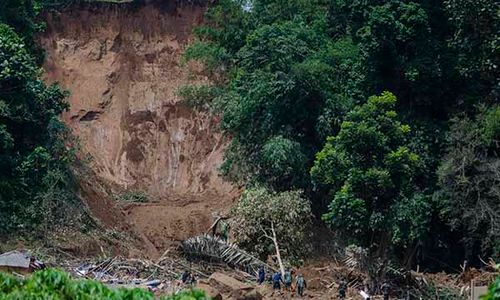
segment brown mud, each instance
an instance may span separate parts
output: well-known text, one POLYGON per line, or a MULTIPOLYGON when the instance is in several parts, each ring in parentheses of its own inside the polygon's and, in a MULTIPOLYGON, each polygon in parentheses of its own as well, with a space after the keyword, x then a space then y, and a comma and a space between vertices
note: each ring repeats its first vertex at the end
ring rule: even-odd
POLYGON ((82 148, 81 155, 91 154, 90 168, 95 177, 80 177, 82 198, 96 218, 109 228, 131 232, 144 238, 149 255, 156 255, 171 243, 205 231, 213 221, 213 215, 228 209, 239 191, 219 176, 218 171, 228 139, 219 131, 217 118, 211 114, 195 111, 181 104, 176 92, 182 85, 206 83, 208 79, 197 64, 183 64, 180 57, 191 38, 192 28, 202 22, 203 8, 196 6, 177 6, 166 1, 164 5, 152 4, 132 7, 125 5, 82 6, 44 15, 48 28, 38 40, 46 52, 45 75, 48 82, 57 82, 72 93, 68 100, 72 108, 61 117, 79 139, 82 148), (129 191, 146 192, 151 203, 127 204, 116 203, 114 195, 129 191), (106 187, 99 190, 95 187, 96 181, 106 187))

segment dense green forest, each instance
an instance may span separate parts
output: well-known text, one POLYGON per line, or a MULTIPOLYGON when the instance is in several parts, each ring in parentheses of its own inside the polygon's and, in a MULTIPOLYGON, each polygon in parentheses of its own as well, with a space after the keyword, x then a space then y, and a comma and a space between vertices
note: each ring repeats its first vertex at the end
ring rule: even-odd
POLYGON ((417 263, 436 268, 447 268, 440 260, 456 266, 464 260, 477 263, 479 257, 498 256, 500 252, 500 175, 499 37, 500 27, 498 1, 448 0, 444 1, 374 0, 265 0, 243 1, 221 0, 208 8, 205 25, 195 30, 198 40, 186 50, 185 59, 202 61, 213 80, 214 85, 185 87, 180 91, 187 104, 222 115, 222 129, 233 138, 220 171, 228 178, 259 190, 263 187, 274 192, 303 190, 305 201, 310 201, 315 215, 323 220, 343 241, 365 247, 379 257, 395 257, 409 267, 417 263))
POLYGON ((47 85, 41 79, 40 65, 43 60, 43 53, 34 42, 34 35, 43 29, 43 24, 36 19, 42 7, 40 2, 28 0, 24 1, 9 0, 0 2, 0 235, 15 231, 27 231, 46 228, 52 224, 61 222, 64 216, 62 212, 73 205, 75 199, 72 187, 72 174, 70 164, 75 158, 74 142, 65 126, 57 117, 69 106, 65 101, 67 94, 56 85, 47 85))

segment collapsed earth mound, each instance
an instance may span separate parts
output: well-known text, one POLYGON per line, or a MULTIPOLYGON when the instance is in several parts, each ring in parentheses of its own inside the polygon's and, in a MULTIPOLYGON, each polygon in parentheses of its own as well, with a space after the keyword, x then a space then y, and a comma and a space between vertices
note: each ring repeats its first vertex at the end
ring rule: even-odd
MULTIPOLYGON (((83 153, 91 154, 90 167, 100 180, 116 191, 144 191, 152 203, 135 204, 120 208, 120 214, 125 213, 131 223, 148 237, 160 249, 169 241, 182 239, 203 232, 213 221, 212 214, 227 208, 238 191, 218 176, 218 170, 227 140, 218 129, 218 119, 209 113, 197 112, 182 104, 176 92, 182 85, 209 81, 197 65, 183 65, 181 61, 182 52, 189 42, 192 29, 202 21, 203 9, 197 6, 179 6, 169 3, 140 5, 100 5, 75 7, 45 15, 47 29, 40 39, 40 44, 46 51, 45 73, 48 81, 56 81, 71 92, 69 99, 71 109, 63 115, 63 119, 79 139, 83 153)), ((94 205, 100 199, 94 199, 88 203, 91 210, 99 205, 94 205)))

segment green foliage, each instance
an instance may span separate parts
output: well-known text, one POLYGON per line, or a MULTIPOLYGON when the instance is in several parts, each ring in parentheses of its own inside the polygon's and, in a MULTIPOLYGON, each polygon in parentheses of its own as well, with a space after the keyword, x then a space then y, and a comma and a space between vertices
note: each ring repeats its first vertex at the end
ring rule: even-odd
POLYGON ((205 85, 190 85, 186 86, 182 86, 177 92, 177 93, 182 99, 185 104, 190 107, 203 110, 208 110, 212 108, 212 104, 215 98, 221 95, 222 91, 215 86, 205 85))
MULTIPOLYGON (((77 280, 71 279, 67 273, 53 269, 44 270, 36 272, 25 280, 21 280, 5 273, 0 273, 0 298, 4 299, 106 299, 116 300, 123 299, 154 299, 154 295, 150 292, 139 288, 131 289, 112 289, 99 282, 90 280, 77 280)), ((202 300, 207 299, 203 291, 193 290, 191 291, 185 291, 175 295, 160 298, 166 300, 202 300)))
POLYGON ((427 285, 420 291, 415 296, 419 299, 430 299, 451 300, 467 300, 466 296, 461 293, 460 290, 445 286, 436 285, 435 283, 431 283, 427 285))
POLYGON ((484 140, 487 145, 492 145, 492 146, 500 141, 500 106, 494 106, 487 111, 484 117, 483 125, 484 127, 484 131, 483 136, 484 140))
POLYGON ((148 194, 143 191, 135 190, 137 191, 127 191, 123 193, 118 195, 116 198, 120 201, 127 202, 131 202, 144 203, 149 201, 149 197, 148 194))
POLYGON ((5 0, 0 3, 0 24, 4 24, 8 25, 16 31, 23 41, 23 43, 27 45, 28 51, 32 52, 36 52, 37 56, 41 56, 33 40, 34 33, 35 34, 43 29, 43 25, 35 20, 42 8, 38 0, 5 0))
MULTIPOLYGON (((481 296, 481 300, 493 300, 500 299, 500 276, 497 276, 495 280, 489 285, 488 289, 488 293, 485 295, 481 296)), ((500 269, 500 266, 497 265, 497 269, 500 269)))
MULTIPOLYGON (((22 228, 31 229, 56 223, 61 215, 56 215, 56 210, 65 210, 75 198, 71 190, 72 184, 72 175, 68 164, 75 159, 74 143, 69 131, 57 117, 69 106, 64 100, 67 94, 56 85, 46 86, 41 79, 39 68, 33 55, 34 47, 25 45, 31 43, 31 36, 39 29, 34 19, 39 9, 37 2, 27 1, 4 1, 1 5, 5 9, 0 9, 0 115, 0 234, 22 228), (22 34, 16 34, 14 27, 22 34)), ((75 215, 72 219, 78 219, 75 215)))
POLYGON ((197 41, 190 45, 184 54, 184 58, 186 61, 193 60, 197 60, 203 62, 208 71, 212 73, 220 72, 224 71, 229 59, 230 58, 225 49, 221 47, 216 44, 208 42, 197 41))
POLYGON ((454 229, 461 230, 464 234, 463 238, 467 249, 471 252, 477 245, 482 246, 485 255, 498 254, 500 247, 500 217, 497 213, 500 209, 500 194, 497 188, 500 184, 500 141, 496 132, 499 125, 498 105, 480 113, 474 121, 467 117, 454 118, 448 138, 446 153, 438 170, 439 178, 439 189, 435 195, 436 199, 443 205, 443 213, 454 229))
POLYGON ((302 185, 306 178, 303 172, 307 162, 306 156, 302 153, 300 144, 281 136, 277 136, 269 139, 263 146, 261 155, 262 163, 262 173, 268 180, 268 182, 274 186, 283 186, 289 184, 293 186, 298 186, 302 185))
POLYGON ((299 20, 309 22, 313 22, 320 18, 324 17, 326 14, 326 5, 329 1, 321 0, 290 0, 286 1, 282 0, 260 0, 258 1, 252 1, 252 11, 257 18, 256 22, 260 24, 269 24, 279 22, 285 20, 287 21, 292 20, 299 20))
MULTIPOLYGON (((490 0, 473 1, 465 0, 426 1, 332 0, 267 0, 242 1, 222 0, 208 7, 206 25, 195 30, 200 42, 187 51, 189 57, 203 59, 223 92, 217 95, 201 95, 195 102, 204 103, 222 116, 222 127, 232 138, 220 170, 229 178, 243 184, 259 184, 278 191, 303 189, 314 202, 319 214, 325 214, 325 202, 332 202, 326 219, 351 232, 363 233, 356 238, 366 242, 371 234, 389 235, 394 245, 406 247, 418 241, 419 247, 449 243, 441 248, 451 247, 455 238, 442 239, 449 235, 448 214, 443 212, 442 198, 431 196, 438 188, 437 169, 444 153, 449 117, 460 111, 473 117, 477 105, 483 103, 490 105, 498 96, 498 16, 498 3, 490 0), (360 109, 368 96, 390 90, 400 101, 393 103, 386 94, 386 104, 380 99, 375 110, 367 109, 375 104, 369 102, 364 110, 360 109), (412 131, 396 122, 396 110, 405 122, 412 123, 412 131), (308 173, 316 155, 316 161, 308 179, 308 173), (376 232, 376 228, 386 228, 385 232, 376 232), (429 226, 439 229, 430 232, 429 226)), ((481 136, 490 143, 488 147, 489 156, 496 146, 498 111, 491 111, 485 119, 481 136)))
POLYGON ((288 258, 298 257, 307 252, 307 235, 311 219, 311 210, 308 200, 304 199, 299 191, 290 191, 279 193, 271 192, 261 187, 247 189, 242 195, 240 199, 233 209, 232 213, 233 217, 231 225, 231 232, 238 244, 263 257, 268 254, 274 253, 273 242, 266 236, 272 236, 271 229, 274 225, 278 242, 282 251, 282 255, 288 258))
MULTIPOLYGON (((225 174, 234 173, 234 168, 249 170, 251 180, 267 184, 277 189, 283 189, 306 186, 306 170, 311 160, 307 158, 313 148, 320 142, 318 136, 330 128, 337 126, 340 122, 334 122, 328 116, 339 117, 352 100, 342 87, 335 88, 336 82, 329 74, 335 73, 336 67, 347 66, 352 59, 347 51, 356 51, 349 47, 344 51, 339 44, 330 44, 325 41, 326 36, 316 33, 304 23, 288 22, 283 24, 265 25, 248 36, 246 45, 236 54, 240 68, 235 73, 226 93, 216 100, 223 113, 222 127, 234 137, 234 145, 226 154, 225 174), (295 161, 296 179, 288 180, 288 172, 278 182, 276 177, 277 173, 269 168, 269 162, 265 155, 269 154, 271 145, 277 145, 274 140, 278 135, 289 141, 288 150, 280 152, 292 156, 281 160, 295 161), (238 156, 239 167, 228 158, 232 156, 238 156), (327 48, 321 48, 322 43, 327 43, 327 48), (297 170, 299 163, 303 167, 297 170)), ((338 77, 337 81, 348 81, 346 74, 338 77)), ((345 89, 356 90, 346 84, 345 89)))
POLYGON ((427 198, 416 193, 414 181, 415 173, 419 165, 419 157, 408 149, 406 138, 410 131, 409 126, 399 122, 395 111, 396 97, 389 92, 385 92, 380 96, 370 97, 367 103, 354 109, 348 114, 337 135, 329 138, 323 150, 316 155, 316 160, 311 172, 312 177, 315 182, 330 190, 332 197, 328 212, 323 217, 326 222, 354 241, 366 246, 375 238, 382 240, 386 234, 390 235, 393 243, 398 244, 416 241, 425 233, 429 215, 429 203, 427 198))
POLYGON ((450 45, 457 51, 458 57, 458 63, 456 67, 460 73, 468 78, 475 84, 475 88, 485 89, 488 93, 491 90, 492 94, 488 95, 493 102, 500 92, 498 85, 499 81, 498 73, 498 69, 500 65, 500 47, 499 43, 500 37, 500 19, 499 12, 500 6, 498 1, 490 0, 447 0, 444 4, 447 15, 451 24, 454 28, 454 33, 450 40, 450 45))

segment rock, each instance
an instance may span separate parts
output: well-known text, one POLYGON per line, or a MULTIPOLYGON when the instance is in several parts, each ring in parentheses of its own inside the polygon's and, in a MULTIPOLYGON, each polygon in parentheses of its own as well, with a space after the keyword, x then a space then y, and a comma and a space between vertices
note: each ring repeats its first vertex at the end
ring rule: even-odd
POLYGON ((248 287, 250 288, 238 289, 240 290, 234 290, 231 294, 231 299, 240 300, 259 300, 263 299, 262 293, 258 292, 255 288, 248 287))
POLYGON ((209 285, 204 283, 201 283, 196 286, 197 290, 198 289, 205 291, 206 295, 211 299, 216 300, 221 300, 223 299, 221 294, 218 290, 213 287, 209 285))
POLYGON ((5 271, 10 272, 14 271, 20 273, 28 273, 37 270, 45 268, 45 264, 34 257, 28 254, 27 252, 14 250, 6 253, 0 254, 0 271, 5 271))
POLYGON ((242 282, 234 278, 224 274, 216 272, 212 274, 209 278, 209 284, 223 293, 230 293, 236 290, 239 290, 248 288, 248 286, 242 282))
POLYGON ((12 251, 4 253, 0 255, 0 266, 5 267, 12 267, 28 269, 30 266, 31 257, 26 253, 20 251, 14 250, 16 251, 12 251))

